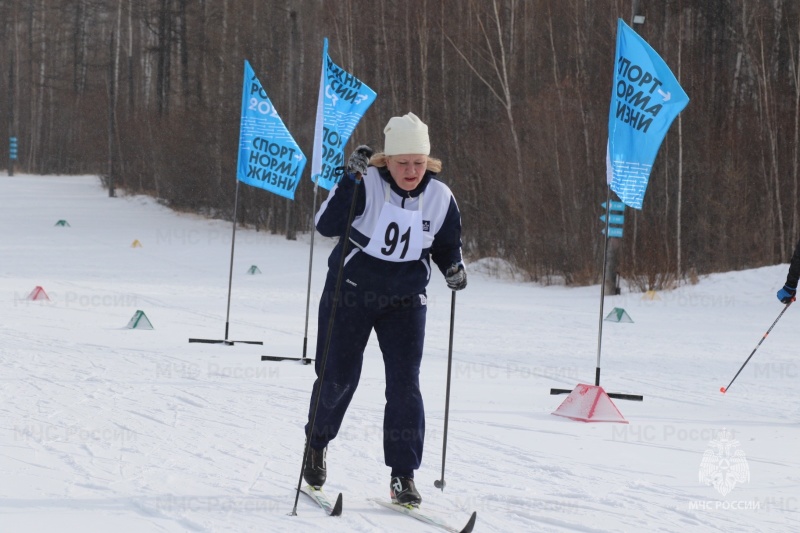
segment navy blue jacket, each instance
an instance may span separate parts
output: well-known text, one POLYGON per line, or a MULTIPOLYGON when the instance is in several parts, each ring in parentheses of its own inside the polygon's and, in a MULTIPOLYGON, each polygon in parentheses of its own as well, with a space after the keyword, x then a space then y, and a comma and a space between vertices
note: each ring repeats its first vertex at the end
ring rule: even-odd
POLYGON ((452 264, 461 262, 461 218, 455 199, 447 186, 435 178, 435 173, 427 171, 419 185, 412 191, 405 191, 397 187, 387 168, 369 167, 360 186, 346 174, 332 190, 316 216, 316 229, 325 237, 341 237, 328 259, 329 276, 336 276, 342 253, 346 255, 343 281, 353 287, 389 296, 404 296, 424 293, 431 276, 431 258, 443 274, 452 264), (424 193, 422 218, 425 244, 420 259, 403 262, 392 262, 373 257, 362 250, 369 242, 371 231, 384 202, 386 186, 390 188, 389 202, 404 209, 418 210, 420 195, 424 193), (358 187, 353 225, 348 243, 343 242, 355 188, 358 187))

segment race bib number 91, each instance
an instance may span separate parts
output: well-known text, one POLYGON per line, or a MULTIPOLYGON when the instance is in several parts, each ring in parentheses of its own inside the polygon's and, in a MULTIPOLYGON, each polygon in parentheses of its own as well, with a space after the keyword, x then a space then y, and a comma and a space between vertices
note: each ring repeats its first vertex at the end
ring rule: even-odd
POLYGON ((414 261, 420 258, 422 251, 423 236, 421 215, 420 211, 409 211, 393 205, 387 202, 383 206, 378 220, 368 245, 364 250, 368 254, 381 259, 394 262, 414 261))

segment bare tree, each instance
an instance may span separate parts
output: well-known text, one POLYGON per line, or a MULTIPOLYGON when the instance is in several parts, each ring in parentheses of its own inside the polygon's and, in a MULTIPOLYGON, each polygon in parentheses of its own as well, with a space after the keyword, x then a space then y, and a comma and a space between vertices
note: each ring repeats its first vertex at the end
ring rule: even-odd
POLYGON ((522 155, 515 120, 509 71, 509 66, 514 50, 514 31, 515 17, 518 4, 516 0, 510 0, 508 28, 504 30, 501 23, 499 9, 497 0, 492 0, 492 9, 489 15, 489 23, 494 26, 495 38, 491 37, 481 17, 477 18, 485 48, 481 50, 484 60, 488 65, 493 81, 489 74, 483 74, 479 68, 445 32, 445 36, 458 54, 470 69, 487 88, 506 113, 509 127, 509 131, 513 144, 516 167, 516 174, 519 182, 523 183, 522 155), (508 38, 508 44, 504 43, 504 38, 508 38), (500 85, 497 88, 493 83, 500 85))

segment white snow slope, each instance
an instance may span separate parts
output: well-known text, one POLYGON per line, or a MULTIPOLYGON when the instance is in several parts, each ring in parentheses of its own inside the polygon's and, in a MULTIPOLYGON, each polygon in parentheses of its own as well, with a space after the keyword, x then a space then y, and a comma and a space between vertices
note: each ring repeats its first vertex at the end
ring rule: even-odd
MULTIPOLYGON (((108 198, 96 177, 1 176, 0 181, 0 531, 119 532, 233 531, 428 532, 437 530, 380 507, 369 499, 388 496, 389 471, 382 457, 383 366, 374 336, 367 349, 362 379, 339 437, 329 445, 327 492, 344 494, 344 515, 330 519, 303 495, 291 517, 303 449, 303 428, 313 376, 313 366, 260 361, 260 355, 302 355, 310 235, 294 241, 250 230, 237 230, 229 338, 265 342, 230 346, 188 343, 188 338, 224 338, 232 224, 173 212, 147 197, 108 198), (156 329, 149 331, 124 327, 137 310, 143 310, 156 329), (26 300, 36 285, 44 288, 51 302, 26 300), (256 264, 263 274, 248 275, 249 266, 256 264)), ((477 532, 581 532, 800 531, 800 331, 800 309, 789 309, 725 396, 718 390, 730 381, 782 308, 774 295, 785 279, 786 265, 715 275, 647 301, 635 292, 605 299, 605 312, 624 307, 634 324, 603 322, 602 385, 609 392, 644 395, 644 402, 614 400, 629 424, 581 422, 550 415, 567 396, 550 396, 550 389, 595 382, 600 288, 545 287, 488 276, 486 260, 472 263, 468 288, 457 295, 450 417, 444 492, 433 487, 441 472, 451 294, 437 271, 430 284, 426 348, 421 377, 428 425, 424 463, 415 476, 427 509, 461 527, 471 511, 478 511, 477 532)), ((314 255, 309 345, 316 340, 316 307, 333 241, 318 237, 314 255)))

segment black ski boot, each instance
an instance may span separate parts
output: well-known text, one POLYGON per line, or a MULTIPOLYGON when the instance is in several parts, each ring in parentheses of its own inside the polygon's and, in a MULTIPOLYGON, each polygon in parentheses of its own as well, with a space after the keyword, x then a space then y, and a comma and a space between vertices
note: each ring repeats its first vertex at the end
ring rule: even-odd
POLYGON ((416 489, 413 478, 405 477, 392 477, 390 484, 390 491, 392 502, 403 505, 419 506, 422 500, 421 496, 416 489))
POLYGON ((310 485, 318 489, 325 483, 327 474, 326 465, 326 456, 327 446, 319 451, 310 446, 308 456, 303 472, 304 480, 310 485))

